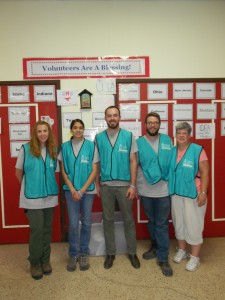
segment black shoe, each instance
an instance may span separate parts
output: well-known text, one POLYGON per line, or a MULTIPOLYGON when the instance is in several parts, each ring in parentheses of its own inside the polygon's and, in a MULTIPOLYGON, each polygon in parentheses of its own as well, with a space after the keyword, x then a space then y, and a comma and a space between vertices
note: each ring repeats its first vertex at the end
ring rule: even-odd
POLYGON ((104 268, 106 269, 110 269, 112 267, 114 259, 115 259, 115 255, 107 255, 104 263, 104 268))
POLYGON ((143 259, 148 260, 152 259, 156 257, 156 249, 153 245, 149 250, 143 253, 142 257, 143 259))
POLYGON ((140 267, 140 262, 136 254, 133 255, 129 254, 129 259, 131 263, 131 264, 135 269, 139 269, 140 267))
POLYGON ((166 276, 168 276, 168 277, 173 275, 173 271, 169 263, 167 262, 158 262, 159 265, 161 269, 163 274, 166 276))

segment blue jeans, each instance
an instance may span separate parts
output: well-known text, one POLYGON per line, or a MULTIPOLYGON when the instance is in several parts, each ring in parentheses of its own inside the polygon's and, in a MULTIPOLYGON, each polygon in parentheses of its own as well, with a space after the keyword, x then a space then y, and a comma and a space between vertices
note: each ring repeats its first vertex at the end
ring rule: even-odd
POLYGON ((70 191, 66 191, 65 194, 67 204, 69 223, 68 235, 69 245, 69 256, 73 257, 82 254, 89 254, 89 246, 91 234, 91 229, 92 221, 91 217, 92 211, 92 206, 94 198, 94 194, 84 194, 80 201, 74 201, 70 191), (81 229, 79 232, 79 217, 81 213, 81 229))
POLYGON ((169 253, 169 216, 170 212, 171 202, 170 196, 163 197, 159 198, 155 198, 140 196, 145 213, 147 215, 148 221, 147 227, 151 237, 153 244, 155 244, 157 257, 160 262, 167 262, 169 253))

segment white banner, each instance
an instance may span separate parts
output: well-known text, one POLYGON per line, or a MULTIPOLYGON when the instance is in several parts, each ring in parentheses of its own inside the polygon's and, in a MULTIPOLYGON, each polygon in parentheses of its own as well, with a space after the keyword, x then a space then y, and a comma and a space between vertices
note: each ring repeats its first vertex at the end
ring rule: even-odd
POLYGON ((95 78, 102 77, 149 77, 149 57, 145 56, 137 56, 133 57, 105 57, 83 58, 23 58, 23 71, 24 79, 30 79, 34 78, 39 79, 52 78, 84 78, 91 77, 95 78))

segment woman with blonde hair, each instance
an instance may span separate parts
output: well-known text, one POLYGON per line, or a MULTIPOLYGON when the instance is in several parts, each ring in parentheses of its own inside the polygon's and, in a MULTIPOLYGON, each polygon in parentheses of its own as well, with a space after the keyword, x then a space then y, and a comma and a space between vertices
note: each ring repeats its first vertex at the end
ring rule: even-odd
POLYGON ((50 257, 51 249, 50 245, 52 236, 52 224, 54 211, 54 207, 58 205, 58 188, 55 176, 55 172, 57 171, 57 150, 55 140, 51 128, 48 123, 41 121, 37 121, 33 127, 30 141, 22 146, 19 153, 16 164, 16 176, 21 184, 20 195, 20 202, 19 206, 24 209, 29 222, 30 229, 29 248, 29 256, 31 276, 35 279, 41 279, 43 274, 47 275, 51 274, 52 270, 50 262, 50 257))

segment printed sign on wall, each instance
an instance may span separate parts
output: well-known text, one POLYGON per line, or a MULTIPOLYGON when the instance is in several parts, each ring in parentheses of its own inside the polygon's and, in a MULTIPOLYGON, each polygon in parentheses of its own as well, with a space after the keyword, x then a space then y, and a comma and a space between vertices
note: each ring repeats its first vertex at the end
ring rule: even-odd
POLYGON ((91 58, 87 57, 75 58, 23 58, 23 73, 24 79, 45 79, 49 78, 53 79, 66 78, 88 78, 111 77, 124 77, 149 77, 149 56, 135 56, 133 57, 97 57, 91 58))

